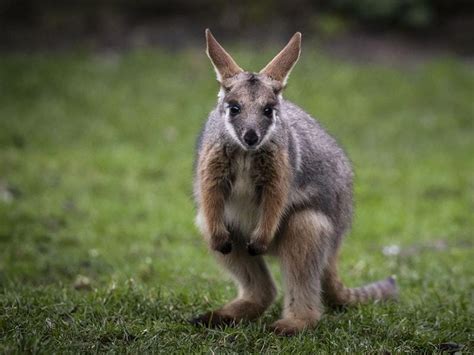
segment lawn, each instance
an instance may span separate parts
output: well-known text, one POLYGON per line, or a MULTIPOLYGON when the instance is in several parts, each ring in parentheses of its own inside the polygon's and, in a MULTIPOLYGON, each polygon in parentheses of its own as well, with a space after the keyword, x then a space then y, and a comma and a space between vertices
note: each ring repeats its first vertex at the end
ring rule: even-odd
MULTIPOLYGON (((415 66, 391 68, 381 65, 363 65, 329 57, 307 46, 289 81, 286 97, 312 113, 339 140, 350 156, 356 172, 355 190, 356 208, 354 225, 343 246, 340 268, 343 280, 351 287, 396 274, 400 288, 400 301, 395 304, 374 304, 326 313, 317 328, 292 338, 279 338, 268 331, 268 326, 281 312, 281 291, 276 303, 259 321, 230 328, 209 330, 188 325, 187 318, 224 303, 236 293, 232 283, 211 258, 194 224, 194 208, 192 200, 192 168, 195 139, 216 99, 217 87, 212 70, 203 52, 191 49, 173 53, 140 49, 126 53, 88 52, 45 54, 3 54, 0 60, 0 353, 23 352, 94 352, 98 351, 141 352, 297 352, 432 351, 452 349, 474 352, 474 217, 474 67, 455 58, 437 58, 415 66)), ((267 48, 260 52, 236 46, 232 52, 243 67, 258 70, 276 51, 267 48)), ((270 260, 273 273, 280 279, 277 262, 270 260)))

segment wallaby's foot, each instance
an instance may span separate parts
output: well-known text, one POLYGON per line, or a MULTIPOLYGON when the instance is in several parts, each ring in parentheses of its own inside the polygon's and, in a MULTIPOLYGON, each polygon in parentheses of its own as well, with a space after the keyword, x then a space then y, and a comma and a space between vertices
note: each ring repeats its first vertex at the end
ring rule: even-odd
POLYGON ((190 323, 197 326, 203 326, 213 328, 220 326, 235 326, 236 322, 235 318, 234 318, 220 314, 219 311, 212 311, 200 315, 190 320, 190 323))
POLYGON ((285 336, 292 336, 306 329, 310 329, 316 325, 316 321, 312 321, 307 319, 289 318, 283 318, 273 323, 269 328, 278 335, 285 336))
POLYGON ((206 326, 211 328, 219 326, 233 326, 242 321, 246 321, 258 318, 261 314, 265 311, 266 307, 255 303, 240 299, 238 299, 229 303, 220 309, 203 314, 191 320, 191 324, 206 326))

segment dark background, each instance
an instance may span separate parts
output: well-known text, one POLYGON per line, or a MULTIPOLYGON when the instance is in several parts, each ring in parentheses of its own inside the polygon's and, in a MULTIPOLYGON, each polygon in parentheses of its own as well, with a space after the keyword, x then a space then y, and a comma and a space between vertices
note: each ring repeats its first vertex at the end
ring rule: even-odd
POLYGON ((362 47, 370 50, 387 42, 401 46, 431 51, 445 51, 471 57, 474 52, 474 2, 469 0, 336 0, 328 1, 291 0, 262 1, 184 0, 168 1, 138 0, 96 1, 72 0, 68 1, 0 0, 0 50, 70 49, 75 47, 106 48, 114 49, 147 46, 165 46, 169 48, 177 48, 202 42, 204 27, 210 27, 222 38, 238 38, 242 41, 259 44, 263 41, 281 40, 297 30, 301 31, 306 35, 317 37, 321 42, 337 50, 341 48, 362 47))

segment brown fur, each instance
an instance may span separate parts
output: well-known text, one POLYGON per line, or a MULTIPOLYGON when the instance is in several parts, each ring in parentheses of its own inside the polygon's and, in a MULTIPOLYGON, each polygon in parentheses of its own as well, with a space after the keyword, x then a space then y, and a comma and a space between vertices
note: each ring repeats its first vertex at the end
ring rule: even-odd
POLYGON ((229 188, 229 180, 230 166, 228 158, 226 158, 224 150, 213 147, 204 147, 204 153, 198 163, 198 169, 201 183, 200 187, 202 199, 202 208, 207 224, 207 235, 210 245, 213 250, 227 251, 230 252, 229 247, 230 240, 229 235, 224 223, 223 215, 225 198, 229 188))
POLYGON ((257 174, 255 178, 256 186, 261 188, 261 199, 260 208, 262 212, 257 228, 254 234, 251 238, 249 246, 249 252, 254 255, 264 253, 267 249, 277 229, 284 211, 290 184, 290 174, 288 158, 287 154, 281 150, 269 149, 258 159, 255 167, 257 174))
POLYGON ((327 263, 332 226, 327 217, 320 213, 309 210, 305 210, 295 213, 289 217, 276 242, 276 253, 280 260, 285 283, 285 296, 283 318, 272 325, 276 332, 283 335, 291 335, 306 328, 314 326, 321 317, 323 310, 320 298, 321 290, 320 280, 327 263))
MULTIPOLYGON (((288 155, 284 152, 274 149, 269 149, 257 161, 253 178, 256 186, 260 189, 260 208, 262 212, 257 228, 249 243, 248 248, 252 255, 257 255, 265 252, 273 238, 283 214, 290 184, 288 155)), ((231 152, 227 152, 223 149, 211 147, 204 147, 205 152, 197 164, 201 182, 200 186, 202 202, 202 209, 207 222, 208 236, 211 249, 222 251, 230 241, 228 232, 223 219, 224 204, 232 183, 231 152)))

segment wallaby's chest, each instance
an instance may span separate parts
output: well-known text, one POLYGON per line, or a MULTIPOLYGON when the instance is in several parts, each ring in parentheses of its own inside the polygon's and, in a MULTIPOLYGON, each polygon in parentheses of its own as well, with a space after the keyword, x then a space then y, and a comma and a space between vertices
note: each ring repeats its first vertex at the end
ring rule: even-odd
POLYGON ((256 190, 255 177, 256 173, 254 164, 251 156, 242 154, 235 157, 231 162, 232 184, 229 196, 226 200, 224 216, 227 224, 238 230, 247 237, 253 232, 257 224, 259 215, 257 189, 256 190))

